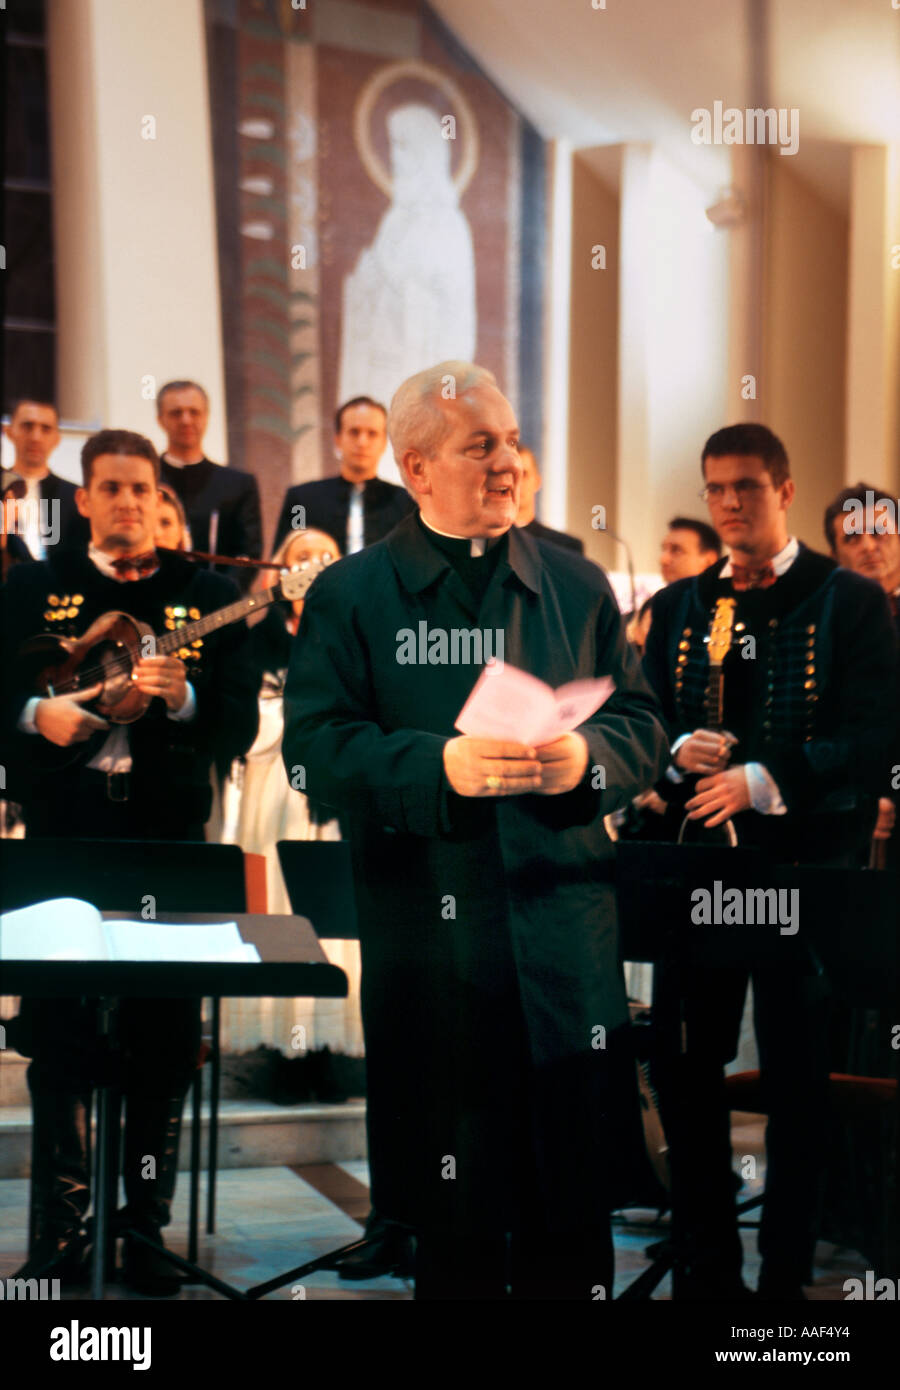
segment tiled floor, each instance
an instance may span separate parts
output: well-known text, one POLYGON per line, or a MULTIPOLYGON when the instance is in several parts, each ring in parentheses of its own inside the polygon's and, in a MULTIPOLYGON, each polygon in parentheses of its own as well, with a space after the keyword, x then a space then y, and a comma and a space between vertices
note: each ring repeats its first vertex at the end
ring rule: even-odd
MULTIPOLYGON (((322 1170, 315 1172, 316 1186, 302 1178, 303 1169, 268 1168, 221 1171, 218 1178, 218 1230, 214 1237, 201 1236, 199 1264, 240 1289, 255 1285, 360 1236, 361 1226, 317 1189, 322 1186, 322 1170)), ((634 1210, 616 1216, 614 1227, 616 1250, 616 1294, 647 1268, 646 1247, 668 1234, 668 1217, 657 1223, 655 1211, 634 1210)), ((412 1299, 412 1285, 396 1278, 382 1278, 361 1284, 342 1282, 335 1272, 318 1272, 305 1278, 302 1294, 291 1284, 267 1296, 272 1299, 343 1299, 347 1300, 412 1299)), ((22 1261, 26 1237, 27 1180, 0 1181, 0 1278, 8 1277, 22 1261)), ((819 1243, 815 1286, 807 1292, 813 1300, 841 1299, 843 1280, 865 1270, 865 1263, 856 1253, 819 1243)), ((172 1225, 166 1231, 166 1241, 177 1253, 186 1254, 188 1186, 182 1176, 175 1200, 172 1225)), ((733 1135, 735 1154, 762 1156, 762 1124, 756 1117, 738 1116, 733 1135)), ((745 1281, 754 1288, 758 1269, 754 1232, 744 1231, 745 1281)), ((360 1184, 369 1185, 366 1162, 351 1162, 340 1165, 343 1172, 360 1184)), ((179 1296, 183 1300, 219 1299, 221 1295, 201 1285, 191 1285, 179 1296)), ((110 1299, 137 1298, 116 1283, 107 1291, 110 1299)), ((745 1185, 744 1198, 755 1194, 762 1186, 762 1161, 757 1179, 745 1185)), ((670 1280, 667 1275, 653 1297, 670 1298, 670 1280)), ((66 1298, 87 1299, 87 1292, 66 1291, 66 1298)), ((361 1192, 357 1188, 354 1209, 359 1211, 361 1192)))

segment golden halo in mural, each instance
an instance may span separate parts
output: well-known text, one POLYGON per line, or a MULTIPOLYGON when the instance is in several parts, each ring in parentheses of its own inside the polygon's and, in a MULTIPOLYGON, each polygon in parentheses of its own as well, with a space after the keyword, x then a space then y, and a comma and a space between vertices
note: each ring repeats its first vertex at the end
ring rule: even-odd
POLYGON ((462 159, 452 179, 458 195, 462 195, 476 171, 479 153, 478 128, 471 107, 456 83, 435 66, 416 60, 404 60, 389 64, 377 71, 364 86, 358 98, 354 114, 354 139, 362 163, 371 179, 388 198, 392 198, 392 181, 390 173, 375 150, 370 132, 372 112, 377 100, 387 87, 404 78, 415 78, 437 87, 449 100, 457 118, 463 145, 462 159))

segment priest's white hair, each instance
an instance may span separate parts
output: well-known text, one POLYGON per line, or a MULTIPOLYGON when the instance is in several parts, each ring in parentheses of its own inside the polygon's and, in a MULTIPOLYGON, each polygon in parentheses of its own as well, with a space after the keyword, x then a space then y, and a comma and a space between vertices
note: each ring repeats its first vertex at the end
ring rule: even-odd
POLYGON ((442 407, 442 401, 453 399, 478 386, 485 385, 497 387, 496 377, 489 370, 467 361, 447 360, 414 375, 402 383, 392 398, 388 416, 388 433, 395 457, 402 473, 402 456, 408 449, 415 449, 426 458, 434 458, 452 428, 447 413, 442 407))

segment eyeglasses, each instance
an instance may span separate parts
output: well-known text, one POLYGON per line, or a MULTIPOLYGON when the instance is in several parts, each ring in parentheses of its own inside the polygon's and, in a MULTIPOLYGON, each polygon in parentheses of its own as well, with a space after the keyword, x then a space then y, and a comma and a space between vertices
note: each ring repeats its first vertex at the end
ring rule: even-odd
POLYGON ((698 495, 703 502, 716 503, 721 502, 728 491, 733 491, 739 502, 752 500, 759 494, 773 484, 762 483, 750 478, 742 478, 731 484, 721 484, 717 483, 709 484, 702 489, 698 495))

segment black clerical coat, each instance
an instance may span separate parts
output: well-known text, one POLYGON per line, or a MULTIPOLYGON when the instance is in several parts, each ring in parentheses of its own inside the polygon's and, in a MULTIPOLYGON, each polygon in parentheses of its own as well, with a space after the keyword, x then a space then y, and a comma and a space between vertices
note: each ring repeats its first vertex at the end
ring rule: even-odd
POLYGON ((387 540, 332 566, 317 579, 308 597, 288 676, 284 752, 286 767, 305 766, 307 792, 349 815, 362 951, 373 1203, 384 1214, 419 1225, 507 1229, 510 1221, 506 1199, 526 1145, 536 1154, 547 1219, 562 1230, 590 1224, 602 1188, 599 1166, 617 1140, 605 1117, 606 1040, 621 1030, 627 1011, 617 948, 612 850, 602 818, 656 779, 668 758, 656 703, 622 634, 618 610, 603 571, 573 554, 513 531, 477 614, 468 588, 411 516, 387 540), (610 674, 616 694, 581 730, 590 748, 590 766, 582 785, 565 795, 474 799, 454 794, 443 771, 443 748, 481 667, 398 663, 404 630, 502 629, 505 661, 557 686, 575 678, 610 674))
MULTIPOLYGON (((262 526, 258 482, 253 474, 228 466, 222 466, 204 457, 195 464, 176 467, 163 457, 161 461, 161 480, 174 490, 183 504, 191 534, 192 547, 199 552, 213 551, 221 555, 260 558, 262 554, 262 526), (214 513, 217 519, 214 528, 212 522, 214 513)), ((248 591, 257 572, 254 568, 221 567, 221 571, 235 582, 242 591, 248 591)))

